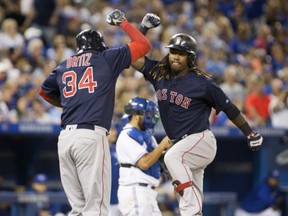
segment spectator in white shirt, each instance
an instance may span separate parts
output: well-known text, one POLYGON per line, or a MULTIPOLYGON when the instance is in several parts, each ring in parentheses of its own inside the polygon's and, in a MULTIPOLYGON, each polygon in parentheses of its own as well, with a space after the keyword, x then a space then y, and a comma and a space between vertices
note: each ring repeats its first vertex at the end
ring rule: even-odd
POLYGON ((274 78, 271 82, 272 93, 271 96, 271 101, 269 107, 270 114, 272 125, 272 127, 277 128, 279 128, 288 129, 288 89, 284 88, 284 86, 282 82, 279 78, 274 78))

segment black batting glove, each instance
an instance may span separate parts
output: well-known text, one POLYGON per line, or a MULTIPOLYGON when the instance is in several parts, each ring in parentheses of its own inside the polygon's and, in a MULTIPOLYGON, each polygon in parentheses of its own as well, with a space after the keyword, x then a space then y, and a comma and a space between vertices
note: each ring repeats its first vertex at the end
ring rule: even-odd
POLYGON ((114 10, 107 15, 106 19, 107 23, 111 25, 120 26, 120 24, 126 20, 128 19, 125 18, 125 14, 121 11, 117 9, 114 10))
POLYGON ((259 133, 253 132, 247 137, 247 140, 249 148, 253 151, 255 151, 259 150, 262 145, 263 139, 263 138, 259 133))

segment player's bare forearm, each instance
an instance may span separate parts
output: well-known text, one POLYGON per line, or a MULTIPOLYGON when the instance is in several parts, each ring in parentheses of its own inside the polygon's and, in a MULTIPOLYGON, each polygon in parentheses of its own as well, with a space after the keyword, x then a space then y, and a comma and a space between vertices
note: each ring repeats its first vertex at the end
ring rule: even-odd
POLYGON ((132 62, 131 66, 138 71, 140 71, 141 72, 144 66, 145 62, 145 57, 142 57, 137 60, 133 62, 132 62))
POLYGON ((163 152, 167 149, 171 147, 171 145, 169 141, 168 137, 165 137, 157 147, 153 151, 148 153, 138 160, 137 165, 140 169, 145 170, 149 169, 153 164, 157 162, 162 155, 163 152))
POLYGON ((153 164, 155 164, 162 154, 162 153, 165 149, 161 146, 159 146, 151 152, 146 154, 141 158, 139 160, 137 163, 137 165, 140 169, 145 170, 149 169, 153 164))

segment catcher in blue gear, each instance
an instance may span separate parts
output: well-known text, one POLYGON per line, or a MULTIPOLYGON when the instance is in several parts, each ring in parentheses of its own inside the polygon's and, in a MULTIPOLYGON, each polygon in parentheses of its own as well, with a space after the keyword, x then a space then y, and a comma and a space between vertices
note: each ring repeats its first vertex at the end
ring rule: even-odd
POLYGON ((153 135, 153 129, 159 117, 158 114, 158 108, 155 103, 144 98, 136 97, 128 102, 125 107, 125 114, 123 117, 127 123, 124 127, 119 136, 116 145, 116 151, 120 168, 119 187, 118 192, 119 208, 123 216, 128 215, 134 215, 145 216, 149 215, 154 216, 158 216, 162 215, 159 209, 156 198, 158 193, 153 189, 159 185, 160 169, 159 159, 162 155, 164 151, 168 149, 171 145, 167 137, 162 140, 159 145, 153 135))

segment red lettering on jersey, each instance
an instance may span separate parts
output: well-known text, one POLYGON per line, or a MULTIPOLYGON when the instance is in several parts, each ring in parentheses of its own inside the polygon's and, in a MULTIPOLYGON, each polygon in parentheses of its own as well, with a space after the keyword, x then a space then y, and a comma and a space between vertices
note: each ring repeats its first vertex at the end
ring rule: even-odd
POLYGON ((160 102, 162 100, 161 95, 161 90, 157 90, 156 92, 156 96, 160 102))
POLYGON ((66 64, 66 68, 74 67, 78 67, 85 66, 87 67, 91 65, 90 60, 92 56, 92 53, 85 53, 87 54, 82 54, 78 56, 74 56, 67 59, 66 64))
POLYGON ((182 94, 178 94, 180 95, 177 95, 175 102, 178 106, 179 105, 182 103, 183 99, 183 95, 182 94))
POLYGON ((63 73, 62 79, 62 83, 66 85, 65 86, 63 89, 63 94, 66 98, 74 96, 78 90, 84 89, 88 89, 89 94, 90 93, 94 93, 95 89, 96 86, 97 88, 97 81, 94 80, 93 73, 93 69, 92 67, 88 67, 83 74, 77 86, 77 76, 76 72, 72 70, 67 72, 63 73))
POLYGON ((89 93, 94 93, 94 88, 97 87, 97 82, 93 80, 93 69, 92 67, 88 67, 82 77, 78 85, 78 89, 81 89, 88 88, 89 93))
POLYGON ((84 65, 85 60, 85 56, 83 54, 79 56, 78 57, 78 65, 76 66, 82 67, 80 66, 84 65))
POLYGON ((66 67, 67 69, 71 67, 72 63, 72 59, 73 58, 69 57, 66 62, 66 67))
POLYGON ((167 100, 167 89, 162 89, 162 96, 161 94, 162 100, 167 100))
MULTIPOLYGON (((179 106, 184 107, 182 108, 188 109, 189 106, 192 100, 193 99, 191 99, 187 97, 183 98, 185 97, 181 94, 178 95, 177 92, 173 91, 171 91, 170 94, 170 103, 174 103, 179 106)), ((160 89, 156 91, 156 96, 159 101, 163 100, 167 100, 167 89, 160 89)))
POLYGON ((177 93, 173 91, 171 91, 170 94, 170 102, 173 103, 174 103, 175 99, 175 98, 177 95, 177 93))
POLYGON ((86 57, 85 66, 90 66, 90 61, 92 54, 93 53, 86 53, 85 55, 86 57))
POLYGON ((68 71, 64 73, 62 77, 62 83, 66 84, 66 87, 63 88, 63 93, 64 97, 68 98, 69 97, 74 96, 77 90, 76 82, 77 80, 77 74, 73 71, 68 71))
POLYGON ((73 67, 77 67, 78 60, 78 56, 73 56, 72 68, 73 67))
POLYGON ((183 103, 182 102, 181 107, 186 108, 184 109, 188 109, 189 105, 190 105, 191 99, 186 97, 185 96, 183 103))

